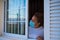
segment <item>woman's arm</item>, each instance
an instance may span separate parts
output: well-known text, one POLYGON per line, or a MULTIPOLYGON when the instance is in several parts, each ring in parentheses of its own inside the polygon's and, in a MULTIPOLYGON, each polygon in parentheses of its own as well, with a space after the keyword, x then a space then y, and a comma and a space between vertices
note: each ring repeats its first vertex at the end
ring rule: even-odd
POLYGON ((37 40, 43 40, 44 38, 39 36, 38 35, 37 40))

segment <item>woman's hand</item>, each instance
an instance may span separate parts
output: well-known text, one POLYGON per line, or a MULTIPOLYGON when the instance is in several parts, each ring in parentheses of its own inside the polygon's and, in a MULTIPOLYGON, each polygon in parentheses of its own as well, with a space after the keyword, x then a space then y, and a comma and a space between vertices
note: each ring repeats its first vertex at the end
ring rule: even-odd
POLYGON ((39 36, 38 35, 37 40, 43 40, 43 38, 39 36))

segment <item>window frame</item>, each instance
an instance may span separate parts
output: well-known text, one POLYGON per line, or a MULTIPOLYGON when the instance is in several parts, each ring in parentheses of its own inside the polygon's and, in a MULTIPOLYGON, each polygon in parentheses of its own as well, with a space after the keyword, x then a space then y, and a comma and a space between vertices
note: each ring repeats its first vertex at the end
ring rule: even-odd
POLYGON ((50 40, 50 16, 49 12, 50 14, 50 8, 49 10, 50 4, 49 5, 50 1, 48 0, 44 0, 44 40, 50 40), (47 36, 46 34, 47 32, 47 36))

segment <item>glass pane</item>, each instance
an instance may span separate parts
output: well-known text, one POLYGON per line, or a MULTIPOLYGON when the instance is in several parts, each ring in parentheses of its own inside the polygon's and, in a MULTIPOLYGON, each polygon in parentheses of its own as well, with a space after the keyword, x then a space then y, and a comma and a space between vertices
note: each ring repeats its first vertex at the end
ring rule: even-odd
POLYGON ((8 7, 7 12, 8 10, 7 15, 6 28, 6 32, 9 33, 18 34, 25 35, 25 20, 26 16, 25 18, 26 10, 26 6, 25 8, 26 4, 26 0, 9 0, 8 3, 8 7))

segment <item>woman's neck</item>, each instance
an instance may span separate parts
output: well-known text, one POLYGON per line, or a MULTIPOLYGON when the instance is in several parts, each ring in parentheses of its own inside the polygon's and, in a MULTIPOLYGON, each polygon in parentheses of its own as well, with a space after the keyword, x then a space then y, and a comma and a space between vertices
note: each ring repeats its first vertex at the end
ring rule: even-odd
POLYGON ((35 28, 37 28, 42 27, 40 25, 36 25, 35 28))

